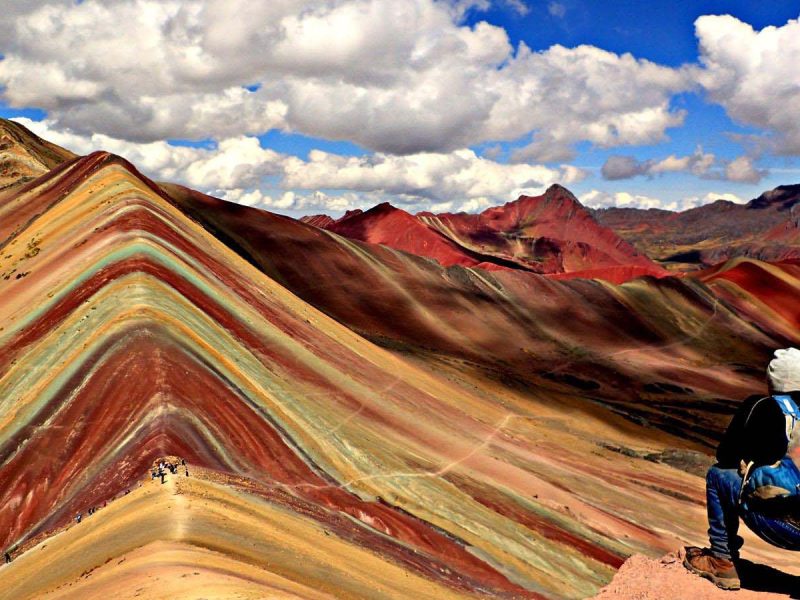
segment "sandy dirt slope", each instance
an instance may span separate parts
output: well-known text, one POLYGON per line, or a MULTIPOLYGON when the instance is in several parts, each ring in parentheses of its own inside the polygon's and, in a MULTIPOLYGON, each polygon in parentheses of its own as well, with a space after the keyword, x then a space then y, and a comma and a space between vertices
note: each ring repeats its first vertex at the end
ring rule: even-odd
POLYGON ((800 598, 800 563, 794 569, 790 567, 784 571, 746 561, 738 568, 743 588, 735 592, 721 590, 709 582, 687 571, 682 564, 683 554, 682 550, 657 559, 636 555, 627 560, 610 584, 597 595, 594 600, 673 600, 682 599, 705 600, 773 600, 793 598, 800 598))
POLYGON ((0 598, 18 600, 38 598, 285 598, 324 598, 329 597, 374 598, 454 598, 460 595, 407 571, 365 549, 354 547, 312 521, 233 487, 207 479, 205 473, 194 468, 190 478, 169 475, 166 484, 148 480, 122 498, 23 553, 9 565, 0 567, 0 598))

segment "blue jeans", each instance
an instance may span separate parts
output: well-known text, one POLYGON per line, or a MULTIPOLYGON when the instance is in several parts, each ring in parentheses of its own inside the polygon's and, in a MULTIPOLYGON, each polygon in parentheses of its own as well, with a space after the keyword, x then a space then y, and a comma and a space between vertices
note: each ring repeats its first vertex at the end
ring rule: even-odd
POLYGON ((800 550, 800 529, 784 521, 766 516, 759 513, 742 509, 739 504, 739 495, 741 487, 741 477, 736 469, 724 469, 715 465, 708 470, 706 480, 707 506, 709 526, 708 534, 712 553, 720 558, 737 559, 743 540, 738 534, 740 515, 748 527, 761 538, 778 547, 790 550, 800 550))

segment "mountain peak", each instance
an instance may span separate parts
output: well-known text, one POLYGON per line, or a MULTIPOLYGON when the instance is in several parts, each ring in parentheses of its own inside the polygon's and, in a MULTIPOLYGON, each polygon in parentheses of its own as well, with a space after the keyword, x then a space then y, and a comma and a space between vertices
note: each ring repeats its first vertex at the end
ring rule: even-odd
POLYGON ((347 210, 344 215, 335 221, 337 223, 345 221, 358 216, 364 213, 363 209, 357 208, 355 209, 347 210))
POLYGON ((358 209, 347 211, 344 216, 328 226, 327 229, 337 232, 348 231, 348 236, 357 230, 366 232, 380 228, 390 227, 396 229, 402 226, 407 226, 411 222, 417 223, 417 219, 409 213, 387 202, 383 202, 365 211, 358 209))
POLYGON ((0 188, 35 179, 64 162, 77 157, 72 152, 44 140, 17 122, 5 119, 0 119, 0 188))
POLYGON ((775 207, 779 210, 788 210, 800 201, 800 184, 794 184, 792 185, 782 185, 761 194, 759 197, 752 200, 745 206, 750 209, 762 209, 775 207))
POLYGON ((547 188, 544 195, 549 196, 547 195, 563 194, 573 199, 578 202, 577 198, 574 195, 569 189, 562 185, 558 183, 554 183, 547 188))
POLYGON ((319 228, 325 229, 336 221, 333 218, 326 214, 316 214, 314 215, 307 215, 300 217, 300 221, 307 224, 312 225, 319 228))
POLYGON ((522 194, 515 200, 508 202, 501 207, 492 207, 495 208, 500 208, 512 206, 524 203, 530 206, 539 203, 551 203, 554 201, 566 201, 567 203, 576 205, 583 208, 582 204, 574 194, 567 188, 560 184, 552 184, 541 194, 534 196, 522 194))
POLYGON ((516 200, 508 202, 501 206, 491 207, 480 213, 481 220, 491 228, 497 230, 510 231, 523 228, 535 222, 550 221, 561 221, 571 219, 574 215, 581 214, 591 218, 588 211, 568 189, 558 184, 552 184, 543 194, 536 196, 521 195, 516 200))
POLYGON ((388 202, 382 202, 371 208, 363 214, 386 214, 391 213, 396 211, 405 212, 388 202))

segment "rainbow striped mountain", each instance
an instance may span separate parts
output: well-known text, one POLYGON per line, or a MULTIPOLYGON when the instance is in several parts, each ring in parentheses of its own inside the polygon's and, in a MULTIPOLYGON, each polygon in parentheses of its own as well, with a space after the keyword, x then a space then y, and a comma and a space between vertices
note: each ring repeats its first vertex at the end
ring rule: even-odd
MULTIPOLYGON (((570 260, 510 258, 492 246, 470 246, 468 217, 421 215, 410 220, 456 260, 451 265, 397 246, 409 237, 347 222, 322 227, 216 199, 175 185, 150 181, 122 158, 102 152, 80 157, 40 139, 13 122, 2 121, 0 133, 0 546, 13 560, 0 569, 1 598, 265 598, 585 598, 597 592, 631 554, 658 556, 685 543, 703 544, 705 524, 703 473, 720 432, 742 398, 763 389, 763 366, 774 347, 800 343, 800 271, 792 222, 767 224, 782 231, 783 255, 770 255, 748 238, 711 266, 681 270, 647 253, 638 215, 589 215, 563 187, 514 204, 492 223, 511 223, 528 236, 548 205, 558 206, 560 220, 577 216, 591 240, 573 228, 561 247, 570 260), (160 460, 181 465, 162 479, 151 473, 160 460), (602 268, 592 271, 592 256, 603 256, 602 268), (530 265, 562 265, 549 273, 530 265)), ((791 558, 748 539, 749 555, 788 568, 791 558)))

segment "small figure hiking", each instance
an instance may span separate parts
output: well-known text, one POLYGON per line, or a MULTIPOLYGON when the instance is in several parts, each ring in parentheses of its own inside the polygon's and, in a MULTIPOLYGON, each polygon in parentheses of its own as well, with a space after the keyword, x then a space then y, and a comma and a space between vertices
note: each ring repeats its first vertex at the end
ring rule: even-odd
POLYGON ((774 546, 787 550, 800 551, 800 408, 800 349, 790 348, 776 351, 767 371, 770 396, 752 397, 745 401, 734 416, 717 449, 717 463, 709 469, 706 480, 709 548, 687 547, 684 563, 687 569, 709 580, 722 589, 735 590, 741 586, 736 566, 743 540, 738 534, 740 518, 757 535, 774 546))

